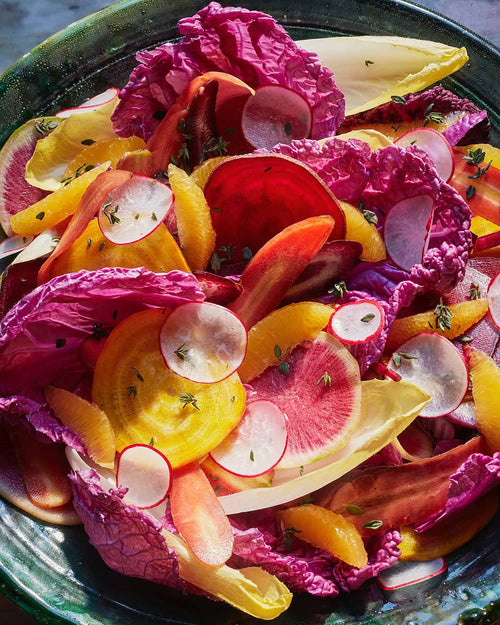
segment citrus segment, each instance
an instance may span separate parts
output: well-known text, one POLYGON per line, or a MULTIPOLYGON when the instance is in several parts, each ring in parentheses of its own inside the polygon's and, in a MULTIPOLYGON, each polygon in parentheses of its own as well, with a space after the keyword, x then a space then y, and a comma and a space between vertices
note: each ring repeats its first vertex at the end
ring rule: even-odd
POLYGON ((345 239, 353 241, 358 241, 362 246, 362 252, 360 259, 367 262, 377 262, 386 258, 386 251, 385 244, 382 237, 374 224, 369 223, 365 218, 362 212, 347 202, 339 201, 344 212, 346 223, 346 232, 345 239))
POLYGON ((488 312, 488 301, 485 297, 476 299, 466 300, 447 306, 451 328, 439 323, 439 310, 437 309, 396 319, 391 326, 386 343, 386 349, 392 351, 396 349, 404 342, 414 336, 431 328, 436 332, 449 339, 455 338, 465 333, 468 329, 479 321, 488 312))
POLYGON ((11 227, 17 233, 24 236, 35 235, 55 226, 75 212, 87 188, 100 174, 108 169, 110 163, 104 163, 86 172, 66 185, 27 208, 11 217, 11 227))
POLYGON ((81 438, 89 457, 96 463, 109 468, 114 468, 115 452, 115 435, 109 420, 104 412, 96 405, 68 391, 52 386, 45 388, 45 396, 49 405, 59 420, 81 438))
POLYGON ((166 367, 160 349, 160 329, 167 313, 157 308, 135 314, 127 318, 112 331, 97 360, 93 381, 92 398, 107 414, 115 431, 118 451, 133 443, 148 443, 153 440, 154 446, 165 454, 174 469, 203 456, 222 441, 241 419, 245 405, 245 390, 236 373, 219 383, 203 384, 193 382, 179 376, 166 367))
POLYGON ((70 248, 58 256, 53 262, 50 269, 49 277, 70 273, 84 269, 93 270, 108 266, 113 267, 137 267, 142 266, 156 273, 167 272, 173 270, 189 271, 189 268, 177 244, 163 223, 156 230, 143 239, 125 246, 114 244, 107 240, 100 230, 97 219, 93 219, 77 240, 72 244, 70 248))
POLYGON ((326 551, 355 568, 361 568, 367 565, 368 557, 361 537, 355 526, 341 515, 320 506, 311 504, 292 507, 278 512, 278 517, 282 523, 285 533, 288 531, 292 533, 298 538, 326 551))
POLYGON ((175 197, 174 206, 181 249, 192 270, 204 270, 207 266, 215 247, 215 235, 210 214, 210 209, 200 188, 190 177, 187 173, 171 164, 168 169, 169 180, 175 197))
POLYGON ((316 302, 299 302, 284 307, 272 312, 252 327, 248 334, 248 343, 246 356, 238 371, 243 382, 249 382, 263 372, 267 367, 281 362, 281 356, 285 357, 297 345, 309 339, 314 339, 327 324, 333 311, 329 306, 316 302), (279 345, 280 356, 276 355, 275 345, 279 345))
POLYGON ((500 369, 492 359, 482 352, 467 345, 465 351, 469 366, 472 389, 472 393, 474 401, 476 414, 476 427, 483 435, 491 451, 500 452, 500 369))
POLYGON ((145 148, 145 142, 139 137, 132 136, 124 138, 120 137, 99 140, 87 146, 73 158, 66 168, 63 177, 63 182, 83 173, 86 169, 102 162, 109 161, 112 168, 116 168, 117 163, 125 153, 145 148))

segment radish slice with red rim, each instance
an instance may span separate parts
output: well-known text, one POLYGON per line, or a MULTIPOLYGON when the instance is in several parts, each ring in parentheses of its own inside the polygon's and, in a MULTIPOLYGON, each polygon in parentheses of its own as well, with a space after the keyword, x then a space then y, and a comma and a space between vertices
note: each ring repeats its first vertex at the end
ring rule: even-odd
POLYGON ((455 410, 461 403, 468 389, 469 377, 468 371, 464 358, 457 348, 447 339, 439 334, 431 332, 422 332, 403 343, 393 355, 388 367, 397 372, 403 379, 416 385, 429 394, 432 398, 420 414, 425 417, 437 417, 446 415, 455 410))
POLYGON ((210 452, 210 456, 219 466, 233 474, 243 477, 256 477, 269 471, 276 466, 281 459, 285 451, 287 443, 287 436, 286 417, 278 407, 273 402, 266 400, 256 400, 248 404, 242 419, 238 425, 226 438, 222 443, 210 452))
POLYGON ((394 263, 403 270, 410 271, 415 264, 420 264, 428 247, 430 231, 434 209, 434 202, 431 196, 423 194, 404 199, 393 205, 385 218, 383 234, 387 252, 394 263))
POLYGON ((414 599, 418 594, 426 595, 431 587, 439 582, 443 577, 447 570, 447 564, 445 558, 439 557, 440 558, 420 562, 402 561, 398 561, 394 565, 378 574, 377 581, 385 593, 389 596, 392 601, 399 601, 410 598, 414 599))
POLYGON ((415 145, 425 151, 433 162, 440 177, 446 182, 452 177, 454 170, 455 162, 452 148, 443 134, 434 129, 426 127, 422 127, 407 132, 395 140, 395 144, 404 147, 415 145))
POLYGON ((63 118, 67 118, 74 114, 81 114, 96 110, 110 103, 113 99, 118 98, 119 93, 119 89, 115 88, 108 88, 107 90, 87 100, 77 107, 70 108, 62 110, 56 113, 56 117, 63 118))
POLYGON ((491 281, 488 287, 487 293, 487 297, 489 305, 489 311, 492 319, 496 327, 500 329, 500 273, 498 273, 491 281))
POLYGON ((247 331, 239 317, 224 307, 208 302, 190 302, 179 306, 169 314, 162 326, 160 333, 160 348, 166 365, 177 374, 192 381, 202 383, 214 383, 225 379, 237 370, 246 355, 247 343, 247 331))
POLYGON ((103 234, 110 242, 120 245, 137 242, 141 240, 158 228, 165 218, 173 202, 173 195, 171 189, 164 184, 154 179, 142 176, 134 175, 132 178, 112 191, 106 198, 98 213, 98 223, 103 234))
POLYGON ((252 147, 270 149, 277 144, 290 144, 292 140, 309 138, 312 125, 312 113, 310 105, 302 95, 286 87, 278 85, 266 85, 257 88, 255 94, 247 99, 242 112, 241 126, 243 135, 246 140, 252 147))
POLYGON ((123 449, 118 458, 116 480, 116 487, 124 487, 128 489, 124 499, 129 503, 143 509, 155 507, 165 500, 170 490, 172 469, 168 460, 162 452, 149 445, 141 444, 133 444, 123 449))
POLYGON ((374 339, 381 333, 384 323, 385 316, 384 311, 380 303, 374 300, 360 300, 347 303, 342 305, 334 311, 330 319, 328 327, 328 331, 342 342, 349 344, 359 344, 374 339))
POLYGON ((29 245, 32 241, 34 237, 30 236, 29 237, 18 235, 13 235, 3 240, 0 244, 0 259, 16 254, 29 245))

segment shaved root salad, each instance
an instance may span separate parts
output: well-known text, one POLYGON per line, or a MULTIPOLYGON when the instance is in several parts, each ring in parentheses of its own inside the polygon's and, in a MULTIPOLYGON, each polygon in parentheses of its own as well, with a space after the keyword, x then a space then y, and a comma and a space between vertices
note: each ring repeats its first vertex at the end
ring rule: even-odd
MULTIPOLYGON (((178 24, 180 39, 140 53, 128 81, 52 117, 31 120, 16 130, 0 151, 0 258, 5 259, 0 294, 0 495, 45 523, 81 524, 106 564, 117 572, 225 602, 259 619, 272 620, 289 608, 294 592, 332 598, 377 578, 385 590, 398 586, 403 565, 428 562, 428 575, 443 573, 446 555, 469 540, 491 520, 497 508, 500 477, 500 354, 499 349, 500 149, 488 144, 488 114, 436 84, 467 62, 467 51, 432 42, 389 37, 342 37, 296 42, 267 14, 212 3, 178 24)), ((408 568, 404 584, 418 582, 408 568)))

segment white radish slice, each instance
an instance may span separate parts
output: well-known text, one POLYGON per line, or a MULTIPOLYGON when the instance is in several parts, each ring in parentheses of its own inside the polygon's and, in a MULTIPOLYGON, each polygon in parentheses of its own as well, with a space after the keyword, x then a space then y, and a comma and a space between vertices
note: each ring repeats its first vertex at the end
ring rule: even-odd
POLYGON ((409 271, 416 264, 420 264, 428 247, 430 231, 434 209, 433 198, 427 195, 419 195, 401 200, 392 206, 385 218, 383 234, 387 252, 395 264, 402 269, 409 271))
POLYGON ((428 592, 429 588, 429 583, 436 583, 447 570, 447 564, 444 558, 440 557, 436 559, 420 562, 398 561, 394 565, 378 574, 377 581, 383 590, 395 601, 401 600, 405 598, 414 597, 418 593, 416 585, 422 584, 422 593, 428 592))
POLYGON ((433 128, 422 127, 407 132, 395 140, 395 144, 404 147, 415 145, 426 152, 433 162, 440 177, 446 182, 452 177, 454 170, 455 162, 452 149, 449 143, 443 134, 433 128))
POLYGON ((237 315, 222 306, 207 302, 190 302, 179 306, 168 315, 160 330, 160 347, 166 365, 177 374, 192 381, 202 383, 214 383, 225 379, 237 370, 246 355, 247 343, 247 332, 243 323, 237 315))
POLYGON ((371 340, 376 337, 381 333, 384 323, 385 316, 383 308, 377 301, 371 300, 360 300, 341 305, 335 310, 330 319, 328 327, 328 332, 332 334, 342 342, 349 344, 358 344, 371 340))
POLYGON ((56 113, 56 117, 62 118, 66 118, 72 115, 77 114, 87 113, 91 111, 96 110, 110 103, 113 99, 117 99, 120 91, 116 88, 108 88, 107 90, 87 100, 77 107, 74 107, 62 110, 56 113))
POLYGON ((275 145, 280 143, 289 144, 292 140, 306 138, 310 136, 312 124, 312 114, 310 105, 303 96, 288 88, 277 85, 266 85, 257 88, 254 96, 250 96, 246 102, 242 112, 241 127, 243 135, 250 145, 256 148, 263 148, 270 149, 275 145))
POLYGON ((133 444, 123 449, 118 458, 116 480, 116 487, 124 487, 128 489, 124 499, 129 503, 143 509, 155 507, 165 500, 170 490, 172 469, 170 463, 163 453, 151 446, 143 444, 133 444))
POLYGON ((144 176, 134 175, 130 180, 113 190, 106 198, 98 213, 98 222, 103 235, 111 242, 119 245, 137 242, 153 232, 163 221, 173 203, 173 194, 170 188, 158 181, 144 176))
POLYGON ((222 443, 210 452, 210 456, 219 466, 233 474, 243 477, 256 477, 269 471, 276 466, 281 459, 285 451, 287 443, 287 436, 286 417, 278 407, 273 402, 266 400, 258 400, 249 403, 239 424, 226 438, 222 443))
POLYGON ((414 384, 431 395, 431 399, 419 415, 426 417, 437 417, 446 415, 455 410, 461 403, 468 389, 469 377, 468 371, 464 358, 457 348, 447 339, 439 334, 431 332, 422 332, 403 343, 392 357, 388 367, 400 374, 402 379, 414 384))
POLYGON ((492 320, 496 327, 500 329, 500 273, 498 273, 491 281, 488 287, 487 293, 487 297, 489 306, 489 310, 492 320))
POLYGON ((33 239, 32 235, 28 237, 17 235, 13 235, 3 240, 0 244, 0 259, 2 259, 10 256, 16 254, 29 245, 33 239))

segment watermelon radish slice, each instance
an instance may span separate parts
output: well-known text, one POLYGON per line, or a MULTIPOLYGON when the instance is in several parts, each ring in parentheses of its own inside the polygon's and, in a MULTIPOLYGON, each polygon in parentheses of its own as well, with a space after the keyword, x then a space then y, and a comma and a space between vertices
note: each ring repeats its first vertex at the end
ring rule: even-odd
POLYGON ((335 310, 330 319, 328 327, 328 331, 343 343, 352 344, 360 344, 371 340, 377 337, 381 332, 384 325, 385 315, 384 311, 380 303, 374 300, 367 299, 345 303, 335 310))
POLYGON ((447 339, 441 335, 433 332, 422 332, 404 342, 393 355, 388 367, 401 375, 404 380, 411 382, 431 395, 431 400, 423 410, 420 416, 429 417, 437 417, 446 415, 455 410, 461 403, 468 389, 469 377, 468 371, 464 358, 457 348, 447 339))
POLYGON ((55 128, 59 122, 55 116, 43 119, 35 119, 27 122, 15 131, 9 138, 0 151, 0 225, 8 236, 12 235, 13 231, 10 225, 11 216, 44 198, 49 192, 30 185, 25 179, 25 172, 26 164, 33 155, 37 141, 43 138, 55 128))
POLYGON ((155 507, 165 500, 170 490, 172 469, 168 460, 163 453, 151 446, 143 444, 135 444, 124 448, 118 458, 116 478, 116 486, 128 488, 124 499, 129 503, 143 509, 155 507))
POLYGON ((29 245, 33 239, 33 237, 28 237, 17 235, 12 235, 0 243, 0 259, 2 259, 16 254, 29 245))
POLYGON ((276 466, 281 459, 285 451, 287 443, 287 423, 286 418, 276 404, 267 400, 259 400, 248 403, 241 421, 238 425, 221 444, 210 452, 211 458, 223 469, 241 477, 256 477, 269 471, 276 466))
POLYGON ((244 261, 244 248, 248 248, 253 255, 270 239, 287 227, 308 217, 330 215, 335 219, 335 224, 328 240, 345 239, 345 217, 339 202, 314 172, 305 165, 291 158, 276 154, 254 154, 232 157, 219 164, 211 173, 204 188, 205 197, 211 209, 213 226, 216 232, 216 250, 231 251, 231 262, 244 261))
POLYGON ((452 177, 455 165, 455 161, 452 148, 443 134, 433 128, 423 127, 409 131, 395 140, 395 144, 405 147, 415 145, 425 151, 429 156, 433 162, 440 177, 446 182, 452 177))
POLYGON ((117 99, 119 94, 119 89, 115 88, 108 88, 107 90, 85 101, 80 106, 61 110, 55 116, 59 118, 66 118, 74 114, 81 114, 96 110, 110 103, 113 99, 117 99))
POLYGON ((391 207, 384 221, 383 235, 387 252, 395 264, 402 269, 409 271, 416 264, 422 263, 423 257, 428 247, 430 231, 434 209, 434 203, 432 197, 425 195, 419 195, 401 200, 391 207))
POLYGON ((173 203, 173 195, 171 189, 161 182, 142 176, 135 176, 109 193, 98 213, 98 223, 103 234, 110 242, 120 245, 137 242, 153 232, 163 221, 173 203))
POLYGON ((221 306, 207 302, 190 302, 179 306, 167 316, 160 332, 160 347, 166 365, 177 374, 192 381, 202 383, 211 383, 224 380, 237 370, 245 357, 247 346, 247 333, 244 325, 237 315, 221 306))
POLYGON ((488 301, 489 305, 489 311, 493 321, 496 327, 500 329, 500 273, 498 273, 491 281, 488 287, 487 296, 488 301))
POLYGON ((277 144, 290 144, 292 140, 308 138, 311 132, 312 122, 312 113, 310 105, 304 97, 291 89, 278 85, 265 85, 256 89, 255 94, 247 99, 242 111, 241 126, 243 136, 253 148, 261 148, 270 149, 277 144))
POLYGON ((284 456, 277 466, 281 469, 304 466, 327 456, 344 445, 348 436, 356 426, 360 415, 361 388, 359 366, 347 349, 336 338, 322 331, 315 340, 306 346, 299 346, 278 366, 269 367, 262 375, 252 381, 252 387, 256 393, 255 398, 273 401, 288 418, 288 443, 284 456))

